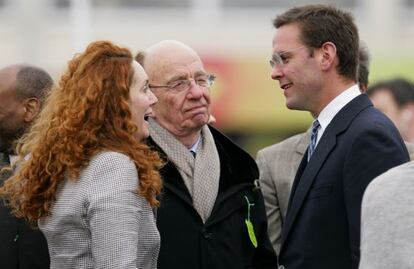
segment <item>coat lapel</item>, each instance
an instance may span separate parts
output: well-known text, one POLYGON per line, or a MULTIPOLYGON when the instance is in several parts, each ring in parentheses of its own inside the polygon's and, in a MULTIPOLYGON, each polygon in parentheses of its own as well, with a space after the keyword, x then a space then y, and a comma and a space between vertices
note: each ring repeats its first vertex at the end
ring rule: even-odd
POLYGON ((282 232, 282 248, 296 219, 317 174, 323 165, 326 159, 334 148, 335 148, 338 135, 346 130, 354 118, 364 109, 373 105, 365 94, 362 94, 355 98, 339 111, 328 126, 320 140, 316 149, 308 164, 307 160, 307 150, 302 160, 294 181, 285 223, 282 232))
MULTIPOLYGON (((165 163, 165 165, 161 168, 160 173, 163 179, 163 187, 169 190, 176 195, 181 199, 187 204, 193 208, 193 204, 191 196, 187 189, 181 176, 179 172, 173 163, 169 161, 165 153, 154 141, 150 136, 147 141, 147 142, 151 149, 157 151, 165 163)), ((163 194, 161 195, 160 197, 162 205, 163 194)))
MULTIPOLYGON (((193 208, 193 204, 191 196, 185 185, 183 180, 179 172, 175 166, 170 162, 168 162, 161 170, 160 172, 162 176, 164 188, 168 189, 170 191, 176 195, 181 199, 187 204, 193 208)), ((162 194, 161 197, 161 203, 163 202, 162 199, 162 194)))
MULTIPOLYGON (((316 174, 317 174, 325 160, 336 144, 336 138, 335 136, 327 138, 324 133, 325 138, 323 142, 323 147, 317 147, 318 150, 314 152, 314 154, 308 164, 307 161, 307 151, 304 156, 299 167, 297 175, 296 175, 290 199, 288 213, 286 217, 285 228, 282 234, 282 242, 284 242, 301 207, 313 182, 314 182, 316 174)), ((323 141, 321 139, 320 143, 323 141)))
POLYGON ((297 153, 301 156, 303 156, 305 153, 307 149, 310 142, 311 132, 311 128, 309 128, 301 137, 298 141, 295 148, 296 152, 297 153))

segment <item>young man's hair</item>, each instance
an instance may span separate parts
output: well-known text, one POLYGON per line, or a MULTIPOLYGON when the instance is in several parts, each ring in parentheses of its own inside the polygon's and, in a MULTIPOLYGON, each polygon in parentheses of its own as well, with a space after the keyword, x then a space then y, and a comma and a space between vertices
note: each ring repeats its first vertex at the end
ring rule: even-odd
POLYGON ((339 63, 337 67, 338 73, 343 76, 351 79, 357 82, 357 73, 359 46, 359 39, 358 30, 354 22, 353 16, 348 12, 342 10, 336 7, 324 5, 306 5, 292 8, 278 16, 274 19, 273 24, 275 28, 279 28, 285 25, 292 24, 297 24, 301 32, 301 39, 304 44, 311 49, 314 48, 319 48, 326 42, 332 42, 336 46, 339 63))

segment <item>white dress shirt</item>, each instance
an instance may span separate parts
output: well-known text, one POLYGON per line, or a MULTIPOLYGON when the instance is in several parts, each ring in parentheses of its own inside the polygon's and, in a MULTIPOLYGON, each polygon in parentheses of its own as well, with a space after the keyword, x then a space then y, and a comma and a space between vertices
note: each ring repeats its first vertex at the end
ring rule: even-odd
POLYGON ((355 84, 349 88, 344 91, 332 100, 321 112, 317 118, 320 124, 316 145, 317 146, 324 132, 332 120, 340 110, 356 97, 362 94, 357 84, 355 84))

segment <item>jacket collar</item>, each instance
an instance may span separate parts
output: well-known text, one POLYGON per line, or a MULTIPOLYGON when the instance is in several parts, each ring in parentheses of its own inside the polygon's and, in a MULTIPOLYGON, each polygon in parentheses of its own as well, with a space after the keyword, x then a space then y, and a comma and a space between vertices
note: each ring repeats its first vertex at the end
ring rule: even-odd
MULTIPOLYGON (((254 187, 254 180, 259 179, 259 172, 256 163, 252 157, 228 138, 213 127, 209 126, 210 130, 212 134, 219 154, 220 162, 220 170, 221 172, 220 179, 219 191, 215 208, 218 202, 222 201, 232 193, 241 187, 249 186, 254 187)), ((148 139, 148 145, 153 149, 157 151, 166 163, 160 172, 163 179, 164 188, 166 188, 182 199, 187 204, 192 207, 192 199, 187 189, 179 172, 173 163, 169 162, 165 153, 154 141, 150 136, 148 139)))
POLYGON ((311 136, 311 128, 309 128, 300 138, 297 142, 295 149, 298 154, 302 156, 304 155, 309 145, 311 136))

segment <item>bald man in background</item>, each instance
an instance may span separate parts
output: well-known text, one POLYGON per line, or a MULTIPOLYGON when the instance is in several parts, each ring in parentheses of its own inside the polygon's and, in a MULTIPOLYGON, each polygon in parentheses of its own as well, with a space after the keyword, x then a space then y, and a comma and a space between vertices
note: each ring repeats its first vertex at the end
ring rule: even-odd
MULTIPOLYGON (((15 141, 20 138, 35 119, 41 109, 41 106, 45 96, 52 86, 53 82, 49 74, 37 67, 26 65, 11 65, 0 70, 0 169, 12 165, 14 160, 15 141)), ((49 268, 49 257, 47 245, 45 238, 39 230, 30 228, 24 220, 14 217, 6 206, 3 200, 0 201, 0 269, 45 269, 49 268)), ((11 170, 2 169, 0 173, 0 186, 11 174, 11 170)))

